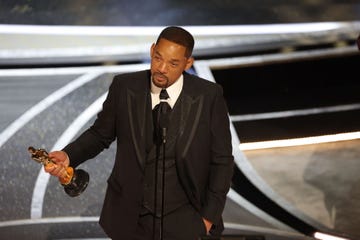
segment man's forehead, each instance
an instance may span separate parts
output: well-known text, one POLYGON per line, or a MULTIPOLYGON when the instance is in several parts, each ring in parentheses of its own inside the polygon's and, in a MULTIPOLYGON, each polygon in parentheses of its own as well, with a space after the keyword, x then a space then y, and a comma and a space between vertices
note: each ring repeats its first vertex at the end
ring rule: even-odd
POLYGON ((165 38, 160 38, 160 39, 157 44, 158 45, 164 45, 162 44, 170 45, 174 45, 178 47, 186 49, 186 46, 183 45, 179 43, 169 40, 165 38))
POLYGON ((183 59, 184 56, 185 58, 186 49, 187 48, 179 44, 164 39, 165 41, 163 42, 159 41, 158 44, 155 45, 155 54, 164 55, 166 54, 168 48, 169 49, 173 49, 176 51, 172 51, 172 57, 173 58, 179 60, 183 59), (175 52, 176 54, 177 55, 173 55, 175 52))

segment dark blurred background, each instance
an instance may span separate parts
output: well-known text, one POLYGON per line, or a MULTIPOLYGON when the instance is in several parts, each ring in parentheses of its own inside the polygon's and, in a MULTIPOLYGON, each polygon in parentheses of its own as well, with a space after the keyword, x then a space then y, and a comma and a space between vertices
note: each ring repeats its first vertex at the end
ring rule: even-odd
POLYGON ((227 25, 250 24, 289 23, 335 21, 352 21, 360 18, 360 1, 352 0, 345 1, 339 0, 304 0, 300 1, 294 0, 253 0, 249 1, 239 0, 199 0, 195 1, 183 0, 155 0, 151 1, 143 0, 134 1, 120 0, 96 0, 92 1, 82 0, 54 0, 50 1, 42 0, 24 0, 20 1, 0 0, 0 23, 5 24, 64 25, 88 25, 111 26, 151 26, 174 25, 227 25))

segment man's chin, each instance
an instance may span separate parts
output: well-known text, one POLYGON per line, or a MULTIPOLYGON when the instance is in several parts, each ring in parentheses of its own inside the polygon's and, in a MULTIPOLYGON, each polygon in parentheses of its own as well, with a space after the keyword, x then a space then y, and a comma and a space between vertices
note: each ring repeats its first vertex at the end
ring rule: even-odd
POLYGON ((167 86, 168 81, 165 79, 161 79, 159 80, 155 78, 154 80, 153 78, 153 81, 154 85, 160 88, 166 88, 167 86))

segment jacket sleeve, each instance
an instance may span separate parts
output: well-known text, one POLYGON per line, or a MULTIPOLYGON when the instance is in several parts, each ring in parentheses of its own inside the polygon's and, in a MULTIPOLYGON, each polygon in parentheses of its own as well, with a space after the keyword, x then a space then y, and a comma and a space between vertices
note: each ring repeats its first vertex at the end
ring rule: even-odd
POLYGON ((227 107, 222 92, 221 86, 217 85, 217 89, 215 99, 212 107, 210 124, 211 138, 211 153, 210 170, 206 195, 206 202, 202 209, 202 213, 203 217, 214 223, 214 227, 216 227, 217 223, 221 223, 221 216, 224 209, 227 194, 229 190, 233 173, 233 169, 234 159, 232 153, 232 148, 229 117, 227 107))
POLYGON ((75 140, 66 146, 63 150, 68 154, 70 161, 70 166, 76 167, 86 160, 93 158, 106 148, 108 148, 115 139, 116 135, 116 117, 117 93, 118 86, 117 81, 113 81, 111 85, 106 99, 103 104, 102 110, 98 114, 94 124, 83 133, 75 140))

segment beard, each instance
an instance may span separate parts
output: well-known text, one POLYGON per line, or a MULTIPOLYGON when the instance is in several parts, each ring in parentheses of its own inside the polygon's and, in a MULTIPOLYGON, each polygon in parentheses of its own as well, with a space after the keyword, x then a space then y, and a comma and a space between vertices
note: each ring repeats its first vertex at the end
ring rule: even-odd
POLYGON ((160 73, 154 73, 152 76, 152 82, 153 82, 155 86, 162 88, 164 88, 168 87, 169 80, 168 77, 160 73))

